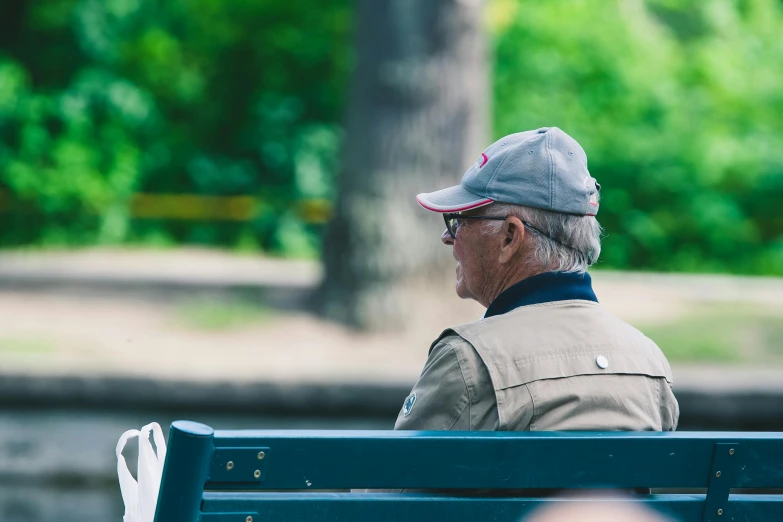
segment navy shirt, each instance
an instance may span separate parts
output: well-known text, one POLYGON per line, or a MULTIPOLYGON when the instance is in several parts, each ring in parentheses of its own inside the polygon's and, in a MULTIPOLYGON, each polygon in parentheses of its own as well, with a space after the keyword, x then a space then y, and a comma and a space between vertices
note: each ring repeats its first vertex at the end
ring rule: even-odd
POLYGON ((534 304, 566 300, 584 300, 598 302, 592 287, 590 275, 586 273, 546 272, 525 279, 511 286, 501 293, 488 307, 484 316, 486 318, 506 313, 518 307, 534 304))

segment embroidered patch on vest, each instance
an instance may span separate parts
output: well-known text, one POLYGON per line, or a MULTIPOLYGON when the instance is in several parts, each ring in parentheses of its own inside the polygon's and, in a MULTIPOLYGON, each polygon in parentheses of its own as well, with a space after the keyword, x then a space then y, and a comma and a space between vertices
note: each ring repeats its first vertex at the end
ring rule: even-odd
POLYGON ((402 408, 403 416, 406 417, 409 415, 415 403, 416 399, 416 395, 417 394, 413 393, 407 397, 402 408))

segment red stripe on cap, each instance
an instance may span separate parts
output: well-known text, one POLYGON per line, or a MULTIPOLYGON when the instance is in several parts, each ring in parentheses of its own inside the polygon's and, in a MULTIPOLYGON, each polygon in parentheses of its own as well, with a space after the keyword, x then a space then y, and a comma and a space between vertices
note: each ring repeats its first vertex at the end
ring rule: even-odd
POLYGON ((417 202, 423 207, 428 210, 441 213, 452 212, 457 212, 464 211, 479 207, 493 202, 495 201, 491 199, 487 199, 483 200, 461 207, 451 208, 445 209, 439 209, 431 207, 426 204, 417 196, 416 197, 417 202))

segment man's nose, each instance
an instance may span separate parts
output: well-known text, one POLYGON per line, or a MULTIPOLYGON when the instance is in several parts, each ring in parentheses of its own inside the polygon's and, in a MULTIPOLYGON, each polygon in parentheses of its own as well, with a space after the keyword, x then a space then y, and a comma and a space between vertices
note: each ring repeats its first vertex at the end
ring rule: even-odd
POLYGON ((441 236, 441 240, 443 244, 453 246, 454 242, 454 240, 448 230, 448 229, 444 230, 444 231, 441 236))

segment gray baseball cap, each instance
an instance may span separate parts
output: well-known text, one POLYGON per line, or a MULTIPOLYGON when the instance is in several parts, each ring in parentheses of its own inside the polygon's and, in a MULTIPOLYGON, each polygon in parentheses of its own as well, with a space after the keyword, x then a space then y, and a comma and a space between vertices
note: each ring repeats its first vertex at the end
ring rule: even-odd
POLYGON ((600 186, 588 171, 586 154, 582 148, 573 138, 557 127, 545 127, 509 135, 492 144, 481 154, 474 165, 466 171, 459 185, 428 193, 417 194, 416 198, 419 204, 429 210, 442 213, 464 211, 496 202, 520 205, 571 214, 595 216, 598 210, 598 193, 600 186))

